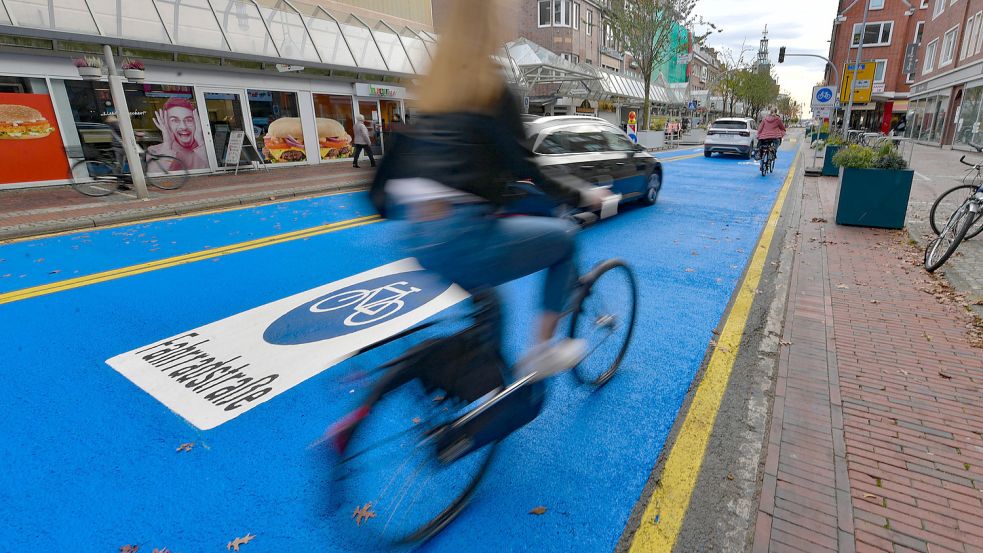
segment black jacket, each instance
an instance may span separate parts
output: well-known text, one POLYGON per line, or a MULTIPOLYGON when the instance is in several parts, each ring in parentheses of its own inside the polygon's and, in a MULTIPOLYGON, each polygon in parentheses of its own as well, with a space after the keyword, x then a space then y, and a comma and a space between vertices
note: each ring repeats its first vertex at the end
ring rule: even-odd
POLYGON ((507 183, 530 178, 546 193, 561 203, 576 205, 581 203, 580 191, 586 182, 553 169, 545 176, 533 160, 533 155, 524 144, 525 136, 517 102, 512 94, 505 92, 493 115, 473 113, 455 113, 418 116, 411 127, 394 135, 372 183, 370 194, 372 202, 381 215, 386 216, 387 195, 384 188, 389 180, 404 178, 428 178, 449 187, 481 197, 495 205, 504 205, 507 200, 507 183))

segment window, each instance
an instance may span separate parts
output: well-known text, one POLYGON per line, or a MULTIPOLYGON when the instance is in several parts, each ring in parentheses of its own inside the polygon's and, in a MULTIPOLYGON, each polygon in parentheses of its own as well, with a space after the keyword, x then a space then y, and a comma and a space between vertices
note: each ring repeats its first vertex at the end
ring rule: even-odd
POLYGON ((933 13, 933 20, 941 15, 944 11, 945 5, 946 0, 936 0, 935 7, 933 13))
POLYGON ((883 9, 885 0, 870 0, 869 10, 878 10, 883 9))
POLYGON ((875 60, 874 83, 884 83, 885 81, 887 61, 886 59, 881 59, 879 60, 875 60))
POLYGON ((298 162, 307 160, 304 144, 303 127, 299 114, 297 95, 295 93, 263 90, 247 90, 254 131, 256 141, 262 151, 264 163, 279 163, 298 162))
POLYGON ((541 0, 539 3, 538 27, 547 27, 551 25, 551 20, 552 0, 541 0))
POLYGON ((566 60, 567 61, 575 63, 579 63, 580 59, 578 55, 569 53, 561 53, 560 55, 562 59, 566 60))
POLYGON ((929 74, 934 68, 934 61, 939 39, 935 39, 928 44, 925 50, 924 65, 922 74, 929 74))
POLYGON ((928 6, 929 0, 921 0, 920 5, 920 9, 926 9, 928 6))
POLYGON ((574 29, 580 29, 580 3, 575 3, 571 5, 573 6, 572 15, 572 24, 574 29))
POLYGON ((556 26, 569 27, 571 23, 571 15, 573 2, 570 0, 553 0, 553 25, 556 26))
POLYGON ((960 52, 960 59, 964 59, 973 54, 972 48, 975 38, 974 34, 975 26, 975 15, 968 19, 963 35, 963 40, 960 52))
POLYGON ((614 37, 613 30, 610 24, 604 23, 604 46, 613 48, 615 42, 614 37))
POLYGON ((981 11, 976 13, 974 31, 975 40, 974 45, 971 45, 973 55, 978 54, 981 50, 981 46, 983 46, 983 11, 981 11))
POLYGON ((314 111, 317 119, 319 134, 332 134, 323 132, 324 130, 338 132, 337 136, 327 136, 319 137, 320 143, 320 155, 322 160, 330 160, 350 157, 352 152, 351 139, 354 134, 353 128, 354 120, 354 111, 351 96, 318 94, 313 94, 314 111), (331 121, 322 121, 322 119, 331 121))
MULTIPOLYGON (((868 23, 863 32, 863 42, 864 46, 885 46, 890 44, 893 27, 893 22, 882 22, 868 23)), ((853 28, 853 34, 851 46, 856 47, 860 45, 861 30, 861 24, 855 24, 853 28)))
POLYGON ((924 26, 925 22, 918 22, 916 25, 916 29, 914 43, 920 45, 921 45, 923 37, 924 26))
POLYGON ((635 149, 634 144, 622 133, 611 130, 603 130, 602 133, 607 142, 608 148, 611 151, 631 151, 635 149))
POLYGON ((593 11, 590 9, 586 9, 586 33, 588 36, 592 35, 593 21, 593 11))
POLYGON ((952 63, 954 57, 956 40, 958 32, 958 25, 946 31, 942 41, 941 51, 940 54, 939 67, 943 67, 952 63))

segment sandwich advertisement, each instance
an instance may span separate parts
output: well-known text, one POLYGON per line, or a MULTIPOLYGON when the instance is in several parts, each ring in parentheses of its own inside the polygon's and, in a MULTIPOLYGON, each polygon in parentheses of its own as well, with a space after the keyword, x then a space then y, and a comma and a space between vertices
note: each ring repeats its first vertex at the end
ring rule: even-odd
POLYGON ((65 151, 49 96, 43 94, 0 93, 0 167, 5 168, 0 173, 0 184, 67 179, 69 169, 65 151))
MULTIPOLYGON (((303 135, 302 119, 294 117, 283 117, 270 123, 263 141, 263 156, 268 163, 278 163, 301 162, 307 159, 303 135)), ((323 118, 316 118, 316 122, 319 145, 319 156, 324 160, 350 157, 353 150, 351 137, 345 130, 342 124, 333 119, 323 118)))

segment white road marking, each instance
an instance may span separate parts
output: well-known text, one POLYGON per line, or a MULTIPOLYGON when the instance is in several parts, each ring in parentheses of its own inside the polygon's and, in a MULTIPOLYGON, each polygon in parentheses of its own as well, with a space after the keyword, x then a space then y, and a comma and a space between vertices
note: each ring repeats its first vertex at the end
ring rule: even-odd
POLYGON ((931 181, 932 179, 916 171, 914 171, 914 174, 923 179, 927 181, 931 181))

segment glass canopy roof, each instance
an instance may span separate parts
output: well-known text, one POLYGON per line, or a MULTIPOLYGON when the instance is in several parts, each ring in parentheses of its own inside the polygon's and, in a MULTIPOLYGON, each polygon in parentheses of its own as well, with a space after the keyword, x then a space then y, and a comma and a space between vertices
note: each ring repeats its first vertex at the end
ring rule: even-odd
POLYGON ((0 25, 43 30, 55 35, 62 33, 108 37, 128 41, 176 46, 284 60, 407 75, 421 74, 429 64, 436 42, 432 34, 407 28, 397 29, 381 21, 372 26, 354 15, 336 16, 323 8, 298 1, 281 0, 0 0, 0 25))

